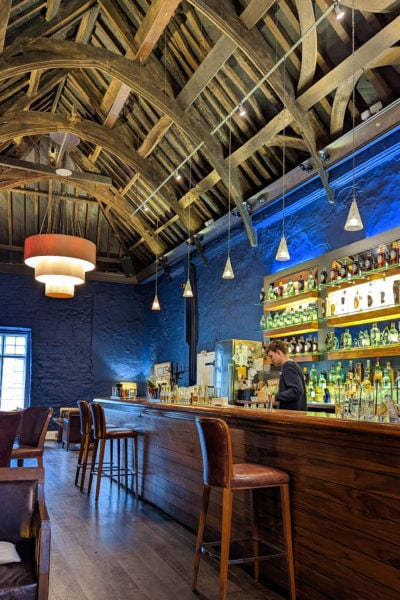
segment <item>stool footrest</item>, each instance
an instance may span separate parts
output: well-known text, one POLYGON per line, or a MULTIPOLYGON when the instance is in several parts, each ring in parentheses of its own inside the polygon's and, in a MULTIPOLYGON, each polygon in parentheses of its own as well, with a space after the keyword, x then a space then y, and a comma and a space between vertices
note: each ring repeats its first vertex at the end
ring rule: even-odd
MULTIPOLYGON (((260 539, 252 538, 244 538, 240 539, 235 539, 231 540, 228 564, 236 564, 248 562, 252 562, 257 559, 260 560, 268 560, 282 558, 286 558, 287 554, 285 549, 260 539), (257 557, 253 555, 254 549, 253 545, 257 541, 259 553, 257 557)), ((211 557, 219 560, 221 558, 220 551, 221 541, 203 543, 201 547, 201 552, 211 557)))

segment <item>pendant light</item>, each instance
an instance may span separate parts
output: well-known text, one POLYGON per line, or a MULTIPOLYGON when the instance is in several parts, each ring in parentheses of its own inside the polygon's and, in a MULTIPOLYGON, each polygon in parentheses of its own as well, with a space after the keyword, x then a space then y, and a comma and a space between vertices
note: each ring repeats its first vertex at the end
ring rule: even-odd
MULTIPOLYGON (((155 278, 155 294, 151 308, 152 311, 160 311, 161 309, 158 297, 158 255, 156 255, 155 278)), ((158 238, 159 234, 158 229, 158 216, 157 219, 156 225, 157 229, 156 237, 157 243, 157 250, 158 248, 158 238)))
MULTIPOLYGON (((282 167, 283 171, 282 178, 282 235, 276 255, 275 259, 278 261, 286 261, 290 260, 290 256, 287 245, 285 234, 285 182, 286 160, 286 145, 285 141, 286 127, 283 130, 283 143, 282 147, 283 153, 282 167)), ((286 71, 285 60, 282 68, 284 69, 283 78, 284 94, 283 103, 286 108, 286 71)))
POLYGON ((352 173, 352 200, 344 228, 347 231, 358 231, 363 229, 363 225, 359 211, 356 199, 355 172, 355 75, 354 62, 355 40, 354 6, 354 2, 353 1, 352 12, 352 74, 353 78, 352 97, 352 173))
MULTIPOLYGON (((190 281, 190 250, 191 228, 191 201, 189 207, 188 220, 188 224, 189 234, 187 243, 188 247, 187 256, 187 280, 184 288, 183 297, 188 298, 193 298, 193 293, 190 281)), ((189 161, 189 191, 191 188, 191 161, 189 161)))
POLYGON ((228 167, 228 238, 227 251, 228 253, 227 258, 222 276, 223 279, 234 279, 235 276, 233 270, 230 258, 230 238, 231 216, 231 143, 232 139, 231 118, 229 120, 229 144, 228 167))

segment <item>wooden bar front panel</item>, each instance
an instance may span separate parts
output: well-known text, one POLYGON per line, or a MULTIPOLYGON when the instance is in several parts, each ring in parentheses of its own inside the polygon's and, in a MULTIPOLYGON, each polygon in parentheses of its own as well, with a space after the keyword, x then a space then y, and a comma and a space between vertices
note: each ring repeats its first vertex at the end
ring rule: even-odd
MULTIPOLYGON (((202 475, 201 454, 194 421, 195 414, 205 413, 225 418, 232 430, 235 461, 251 461, 276 466, 289 472, 291 479, 291 499, 298 599, 306 600, 346 599, 351 600, 397 600, 400 596, 400 543, 398 534, 400 522, 400 425, 352 422, 288 411, 272 412, 236 408, 216 409, 150 404, 133 404, 104 401, 105 408, 112 412, 112 419, 140 426, 145 432, 140 459, 144 469, 141 485, 144 499, 154 504, 183 524, 196 531, 200 506, 202 475)), ((279 502, 273 490, 261 492, 262 520, 267 533, 272 526, 272 540, 280 541, 280 523, 279 502)), ((244 492, 235 501, 234 536, 249 531, 248 498, 244 492)), ((274 561, 262 563, 262 578, 287 588, 285 564, 274 561)), ((212 492, 207 537, 217 536, 220 520, 220 495, 212 492)))

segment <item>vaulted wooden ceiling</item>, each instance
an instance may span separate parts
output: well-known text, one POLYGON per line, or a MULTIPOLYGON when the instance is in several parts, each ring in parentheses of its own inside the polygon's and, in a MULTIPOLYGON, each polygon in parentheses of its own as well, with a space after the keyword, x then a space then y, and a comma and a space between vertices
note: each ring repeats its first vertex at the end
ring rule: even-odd
MULTIPOLYGON (((328 0, 152 0, 3 0, 0 7, 0 269, 17 271, 23 263, 24 238, 46 231, 80 234, 96 243, 98 277, 124 277, 123 258, 129 256, 133 281, 143 281, 152 273, 157 256, 166 267, 191 238, 195 251, 203 252, 208 233, 217 233, 225 225, 229 207, 234 209, 244 225, 250 247, 256 244, 252 215, 280 196, 283 168, 290 188, 317 172, 330 202, 335 201, 326 170, 327 164, 352 152, 349 132, 380 110, 380 132, 396 126, 400 120, 398 104, 400 93, 400 0, 342 0, 339 4, 328 0), (67 166, 73 173, 67 177, 56 173, 55 167, 67 166), (341 20, 336 19, 339 8, 345 13, 341 20), (340 138, 348 142, 334 145, 340 138)), ((365 127, 358 143, 364 144, 377 135, 376 126, 365 127)))

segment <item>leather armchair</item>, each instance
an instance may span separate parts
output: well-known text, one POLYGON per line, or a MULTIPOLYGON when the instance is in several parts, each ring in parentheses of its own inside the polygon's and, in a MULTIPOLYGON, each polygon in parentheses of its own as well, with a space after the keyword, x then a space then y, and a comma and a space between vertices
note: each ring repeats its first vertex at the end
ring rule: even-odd
POLYGON ((26 467, 22 468, 0 468, 0 540, 10 542, 16 545, 17 551, 22 561, 0 565, 0 599, 27 600, 48 600, 49 584, 50 552, 51 531, 49 518, 46 508, 44 496, 44 469, 40 467, 26 467))

